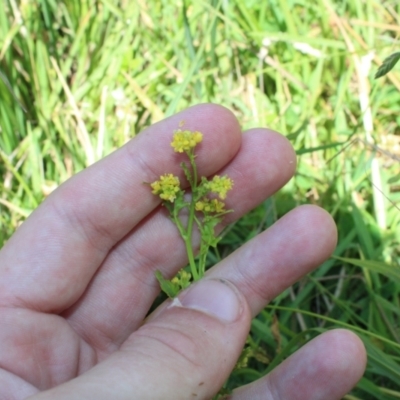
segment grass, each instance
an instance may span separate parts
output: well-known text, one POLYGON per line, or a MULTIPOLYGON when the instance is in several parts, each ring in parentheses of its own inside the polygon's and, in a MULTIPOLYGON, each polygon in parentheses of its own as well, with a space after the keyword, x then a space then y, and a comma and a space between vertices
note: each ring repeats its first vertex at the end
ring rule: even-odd
POLYGON ((52 189, 72 175, 120 146, 146 126, 191 105, 206 101, 220 103, 234 111, 244 127, 267 126, 287 135, 298 154, 298 172, 285 188, 231 227, 216 253, 210 256, 210 262, 216 261, 270 225, 283 214, 299 204, 314 203, 328 210, 336 220, 339 232, 339 242, 334 256, 313 273, 283 293, 254 320, 248 343, 248 361, 233 373, 228 387, 248 382, 263 375, 312 337, 335 326, 353 329, 363 339, 368 351, 368 366, 365 376, 346 399, 400 399, 400 306, 399 233, 400 212, 399 129, 400 75, 398 66, 383 79, 372 79, 382 60, 399 49, 400 5, 397 1, 364 0, 338 1, 271 0, 267 3, 253 0, 156 1, 100 0, 67 1, 43 0, 6 0, 0 11, 0 246, 52 189))

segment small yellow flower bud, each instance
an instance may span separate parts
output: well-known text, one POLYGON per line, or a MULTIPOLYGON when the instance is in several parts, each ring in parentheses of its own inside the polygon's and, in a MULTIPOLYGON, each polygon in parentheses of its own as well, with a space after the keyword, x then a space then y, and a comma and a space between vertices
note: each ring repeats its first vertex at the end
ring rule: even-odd
POLYGON ((194 132, 187 130, 183 131, 179 129, 179 130, 175 131, 171 145, 174 149, 174 151, 180 153, 189 151, 195 147, 199 143, 201 143, 203 136, 201 132, 195 131, 194 132))
POLYGON ((213 199, 212 201, 213 207, 213 212, 220 213, 225 211, 225 205, 224 203, 217 199, 213 199))
POLYGON ((195 207, 196 211, 202 211, 204 208, 204 202, 202 201, 198 201, 197 203, 196 201, 195 207))
POLYGON ((209 182, 208 182, 207 186, 210 191, 216 193, 221 199, 225 199, 228 191, 232 189, 233 185, 233 181, 227 176, 226 175, 221 177, 217 175, 209 182))
POLYGON ((177 192, 179 192, 180 186, 179 178, 171 174, 166 174, 162 176, 161 175, 159 180, 152 183, 150 185, 152 189, 152 193, 158 195, 161 199, 166 200, 172 202, 175 200, 177 192))
POLYGON ((217 199, 213 199, 211 200, 207 198, 205 198, 195 203, 195 207, 196 211, 200 211, 204 213, 220 213, 225 212, 225 204, 221 201, 217 199))

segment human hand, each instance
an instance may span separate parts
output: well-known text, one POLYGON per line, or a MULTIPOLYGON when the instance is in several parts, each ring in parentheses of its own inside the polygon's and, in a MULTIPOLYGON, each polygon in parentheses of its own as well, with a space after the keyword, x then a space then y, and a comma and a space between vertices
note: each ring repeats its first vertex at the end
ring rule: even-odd
MULTIPOLYGON (((53 192, 16 232, 0 252, 0 399, 120 399, 210 399, 219 389, 231 372, 244 344, 252 318, 276 295, 316 267, 330 255, 336 244, 336 228, 331 218, 325 211, 313 206, 302 206, 287 214, 273 226, 243 246, 210 270, 203 279, 179 295, 179 302, 168 300, 146 319, 148 311, 160 290, 154 273, 158 268, 164 276, 171 277, 187 263, 184 245, 160 201, 143 182, 151 182, 167 171, 182 176, 179 156, 169 150, 172 133, 184 119, 186 129, 199 130, 205 135, 196 160, 201 175, 208 176, 218 172, 227 173, 236 183, 227 200, 227 207, 235 210, 225 217, 224 223, 230 223, 243 215, 285 184, 295 170, 295 155, 288 141, 277 133, 264 129, 252 129, 242 135, 237 121, 229 111, 216 105, 199 105, 151 126, 119 150, 70 179, 53 192)), ((356 335, 344 330, 333 330, 314 339, 261 380, 235 391, 230 398, 234 400, 254 399, 329 400, 340 399, 363 375, 366 359, 364 347, 356 335)))

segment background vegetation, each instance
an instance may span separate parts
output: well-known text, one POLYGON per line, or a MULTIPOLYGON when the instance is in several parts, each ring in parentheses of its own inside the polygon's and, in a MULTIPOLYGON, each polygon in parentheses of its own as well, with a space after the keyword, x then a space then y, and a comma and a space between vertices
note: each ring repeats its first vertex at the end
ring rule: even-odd
POLYGON ((0 13, 0 246, 48 193, 72 175, 120 146, 145 127, 188 106, 202 102, 220 103, 233 110, 245 128, 267 126, 285 134, 298 152, 298 173, 285 188, 230 228, 210 263, 225 255, 267 227, 291 208, 304 203, 318 204, 329 211, 337 222, 340 237, 335 256, 306 278, 282 294, 254 320, 245 360, 232 376, 229 387, 258 378, 273 368, 285 357, 319 333, 334 327, 347 327, 359 334, 368 349, 369 359, 367 372, 357 387, 346 399, 400 399, 400 330, 399 207, 400 173, 399 168, 400 76, 398 67, 380 80, 372 79, 383 59, 399 49, 400 21, 400 3, 396 0, 267 0, 199 0, 193 1, 173 0, 4 0, 0 13))

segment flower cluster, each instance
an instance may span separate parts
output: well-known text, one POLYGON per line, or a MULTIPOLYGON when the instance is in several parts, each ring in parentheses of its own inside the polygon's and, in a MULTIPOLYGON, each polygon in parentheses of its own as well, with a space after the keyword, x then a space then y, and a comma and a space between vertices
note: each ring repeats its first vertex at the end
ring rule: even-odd
POLYGON ((203 136, 201 132, 197 131, 181 130, 174 131, 173 140, 171 144, 175 152, 181 153, 186 152, 190 152, 198 144, 202 142, 203 136))
POLYGON ((232 189, 233 185, 233 181, 227 176, 226 175, 221 177, 222 176, 215 175, 212 180, 206 183, 206 187, 212 192, 218 194, 218 195, 221 199, 225 199, 228 191, 232 189))
POLYGON ((160 176, 160 179, 150 184, 153 194, 158 195, 161 199, 166 200, 172 202, 176 199, 177 192, 181 191, 180 190, 180 183, 179 178, 171 174, 165 174, 162 176, 160 176))
POLYGON ((189 286, 191 282, 191 274, 183 269, 178 272, 178 274, 170 281, 174 284, 183 289, 189 286))
POLYGON ((223 213, 226 211, 225 208, 225 203, 217 199, 213 199, 203 198, 203 199, 196 202, 195 207, 196 211, 200 211, 204 213, 204 214, 213 213, 223 213))

